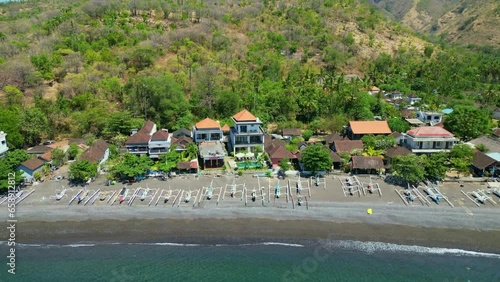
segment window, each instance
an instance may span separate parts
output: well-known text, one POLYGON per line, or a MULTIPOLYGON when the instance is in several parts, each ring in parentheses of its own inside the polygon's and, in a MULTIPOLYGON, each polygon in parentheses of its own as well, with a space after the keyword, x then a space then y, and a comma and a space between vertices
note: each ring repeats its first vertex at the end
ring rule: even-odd
POLYGON ((240 132, 245 133, 247 132, 247 126, 240 126, 240 132))
POLYGON ((440 117, 439 116, 435 116, 434 119, 435 120, 439 120, 440 117))
POLYGON ((262 143, 262 140, 260 136, 251 136, 250 138, 250 142, 253 143, 262 143))

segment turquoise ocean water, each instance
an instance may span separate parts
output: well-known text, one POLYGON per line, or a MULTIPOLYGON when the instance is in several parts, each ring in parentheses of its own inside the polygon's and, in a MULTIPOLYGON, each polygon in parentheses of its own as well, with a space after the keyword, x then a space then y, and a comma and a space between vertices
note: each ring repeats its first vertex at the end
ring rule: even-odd
MULTIPOLYGON (((347 241, 332 241, 327 244, 323 242, 309 242, 298 244, 265 243, 232 245, 187 245, 167 243, 126 244, 23 245, 17 247, 16 275, 8 275, 6 264, 2 263, 1 281, 239 281, 385 281, 500 281, 500 254, 470 252, 454 249, 430 248, 398 245, 383 243, 347 241)), ((7 252, 7 247, 4 242, 0 247, 2 254, 7 252)))

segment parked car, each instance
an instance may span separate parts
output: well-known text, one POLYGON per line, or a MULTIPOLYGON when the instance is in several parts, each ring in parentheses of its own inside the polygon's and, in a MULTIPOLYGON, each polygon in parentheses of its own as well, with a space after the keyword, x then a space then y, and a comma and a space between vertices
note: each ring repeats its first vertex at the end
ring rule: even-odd
POLYGON ((48 140, 44 142, 43 141, 43 145, 50 145, 54 144, 54 141, 52 140, 48 140))

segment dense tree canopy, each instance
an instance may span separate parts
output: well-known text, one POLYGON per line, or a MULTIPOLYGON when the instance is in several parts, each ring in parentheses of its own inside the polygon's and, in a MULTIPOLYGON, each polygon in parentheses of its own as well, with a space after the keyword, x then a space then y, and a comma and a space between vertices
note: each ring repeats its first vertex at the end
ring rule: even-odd
MULTIPOLYGON (((445 103, 455 101, 479 102, 488 107, 500 106, 499 83, 500 57, 497 50, 483 50, 435 45, 412 36, 406 29, 385 20, 384 16, 362 1, 239 1, 237 5, 231 1, 119 1, 78 0, 74 1, 22 1, 3 5, 0 21, 0 84, 2 101, 0 129, 8 133, 7 140, 11 148, 20 148, 35 144, 41 139, 90 134, 110 140, 118 135, 127 136, 138 120, 150 119, 168 129, 189 128, 197 121, 208 116, 223 120, 245 107, 265 123, 297 123, 312 130, 339 131, 348 120, 370 120, 377 116, 388 118, 391 129, 399 131, 406 129, 396 108, 385 101, 382 92, 374 96, 367 95, 366 87, 376 86, 386 91, 399 90, 406 94, 415 93, 422 98, 421 104, 437 111, 445 103), (360 78, 353 78, 352 73, 360 74, 360 78)), ((483 116, 473 112, 466 112, 467 119, 458 117, 459 110, 451 115, 447 127, 458 131, 457 136, 467 139, 485 132, 483 116), (477 128, 459 128, 463 123, 477 128)))
POLYGON ((447 116, 444 122, 444 125, 446 129, 454 133, 458 137, 463 140, 467 141, 478 137, 491 131, 491 124, 488 112, 484 110, 471 106, 457 106, 452 113, 447 116))
POLYGON ((394 175, 411 184, 417 184, 425 179, 425 167, 422 158, 413 154, 405 156, 397 156, 392 159, 391 169, 394 175))
POLYGON ((10 176, 14 175, 15 183, 19 184, 22 178, 20 173, 16 170, 19 165, 30 158, 29 154, 24 150, 12 150, 7 152, 5 156, 0 159, 0 191, 7 189, 9 185, 8 181, 10 176))
POLYGON ((328 150, 319 145, 311 145, 302 151, 302 157, 300 161, 304 164, 305 171, 311 171, 313 175, 314 173, 322 171, 328 171, 331 169, 333 161, 328 150))
POLYGON ((89 180, 91 178, 96 176, 97 172, 97 165, 96 163, 92 163, 86 160, 79 160, 72 163, 71 164, 69 168, 69 179, 75 182, 85 182, 89 180))
POLYGON ((410 128, 409 123, 405 121, 400 118, 391 118, 387 120, 389 126, 391 130, 391 131, 395 132, 406 133, 410 128))
POLYGON ((148 156, 144 155, 140 157, 130 153, 126 153, 120 163, 119 163, 112 168, 112 174, 119 179, 128 179, 145 174, 149 170, 153 164, 153 162, 148 156))
POLYGON ((463 173, 465 174, 469 172, 470 168, 470 166, 474 157, 474 151, 472 147, 466 144, 458 144, 454 146, 450 152, 450 161, 453 166, 459 173, 463 173))

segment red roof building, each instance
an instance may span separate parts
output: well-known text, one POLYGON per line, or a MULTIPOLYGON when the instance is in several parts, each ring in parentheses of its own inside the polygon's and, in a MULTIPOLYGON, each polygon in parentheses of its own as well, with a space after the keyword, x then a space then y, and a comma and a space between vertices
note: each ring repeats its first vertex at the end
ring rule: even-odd
POLYGON ((412 129, 408 131, 407 130, 407 134, 412 136, 415 137, 441 137, 445 138, 450 137, 454 137, 454 135, 445 129, 441 127, 435 126, 422 126, 424 127, 420 127, 412 129))
POLYGON ((459 141, 453 134, 441 127, 437 126, 423 126, 421 127, 415 128, 408 131, 404 134, 402 134, 401 140, 401 144, 412 151, 414 153, 423 153, 446 152, 450 151, 453 146, 459 141))

